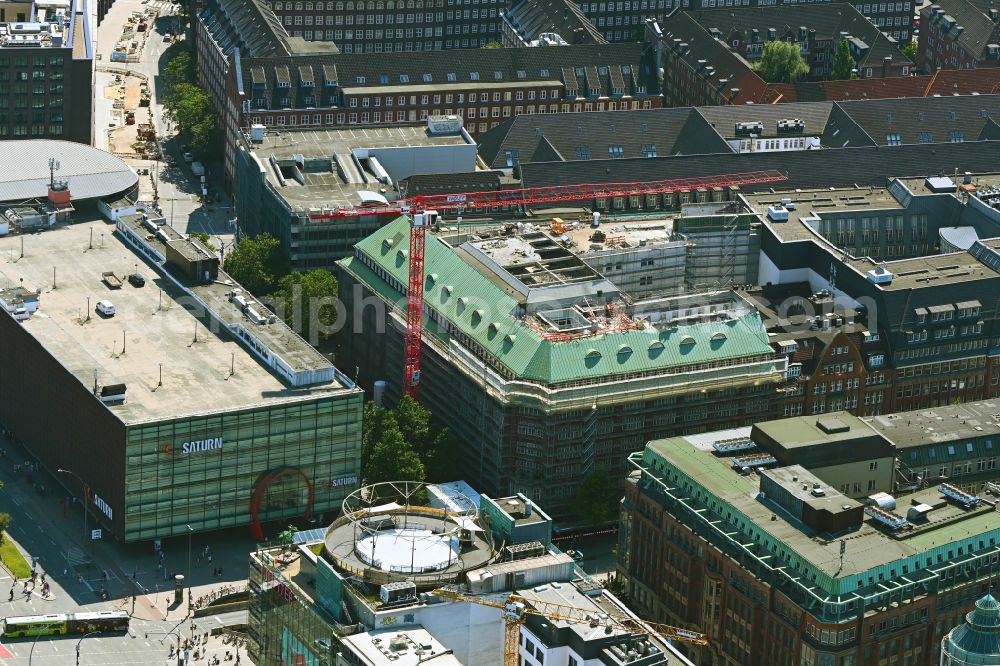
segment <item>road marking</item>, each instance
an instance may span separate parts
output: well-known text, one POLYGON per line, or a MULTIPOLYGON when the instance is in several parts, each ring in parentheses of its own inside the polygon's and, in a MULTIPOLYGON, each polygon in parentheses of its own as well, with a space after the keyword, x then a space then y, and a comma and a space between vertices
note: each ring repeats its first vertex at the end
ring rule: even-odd
POLYGON ((0 643, 0 659, 9 659, 15 656, 7 647, 0 643))

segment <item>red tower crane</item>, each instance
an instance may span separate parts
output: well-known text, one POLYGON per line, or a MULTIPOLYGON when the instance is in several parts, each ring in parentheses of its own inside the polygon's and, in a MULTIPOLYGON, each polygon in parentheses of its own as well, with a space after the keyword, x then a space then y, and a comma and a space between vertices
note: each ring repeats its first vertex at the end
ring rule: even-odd
POLYGON ((309 215, 310 220, 377 215, 411 215, 405 356, 405 376, 404 393, 418 399, 419 393, 424 281, 424 250, 426 229, 435 224, 439 212, 446 211, 478 211, 503 206, 531 206, 540 204, 652 195, 705 188, 764 184, 784 181, 788 177, 775 169, 704 177, 673 179, 649 182, 585 184, 513 189, 456 194, 417 196, 386 205, 345 208, 309 215))

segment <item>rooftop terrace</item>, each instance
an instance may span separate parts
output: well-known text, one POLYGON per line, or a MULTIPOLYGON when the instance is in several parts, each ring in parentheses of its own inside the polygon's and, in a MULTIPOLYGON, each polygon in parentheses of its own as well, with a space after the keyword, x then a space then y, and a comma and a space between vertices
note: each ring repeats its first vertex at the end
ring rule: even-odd
MULTIPOLYGON (((126 402, 108 408, 126 423, 299 400, 346 390, 337 380, 308 387, 290 387, 220 326, 214 332, 205 326, 211 319, 198 317, 186 308, 205 310, 176 283, 153 268, 115 233, 115 227, 99 220, 57 227, 38 235, 0 238, 0 255, 8 259, 0 268, 0 287, 22 284, 30 289, 41 289, 38 312, 21 325, 86 387, 126 384, 126 402), (121 280, 138 269, 146 278, 146 286, 138 288, 126 282, 120 289, 110 289, 102 280, 102 274, 110 270, 121 280), (100 299, 113 302, 117 314, 106 319, 92 310, 100 299), (19 258, 21 238, 24 242, 24 256, 19 258)), ((296 365, 318 368, 332 367, 328 360, 278 322, 264 327, 274 329, 258 336, 296 365)), ((224 297, 232 285, 216 283, 191 287, 192 294, 231 321, 242 317, 224 297)))

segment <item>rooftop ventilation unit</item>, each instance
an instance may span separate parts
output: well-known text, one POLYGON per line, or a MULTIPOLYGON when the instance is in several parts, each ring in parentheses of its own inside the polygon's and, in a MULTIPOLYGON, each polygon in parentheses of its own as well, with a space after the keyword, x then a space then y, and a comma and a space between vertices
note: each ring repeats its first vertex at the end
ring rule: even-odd
POLYGON ((888 269, 883 266, 880 266, 872 270, 869 270, 866 274, 868 281, 874 284, 888 284, 892 282, 893 278, 893 274, 888 269))
POLYGON ((752 134, 759 135, 763 133, 764 127, 763 123, 759 122, 745 122, 741 123, 736 123, 735 128, 735 134, 738 136, 748 136, 752 134))
POLYGON ((894 513, 882 509, 876 506, 872 505, 865 507, 865 513, 871 517, 876 521, 894 531, 902 528, 908 524, 906 519, 894 513))
POLYGON ((804 131, 805 127, 804 120, 797 118, 792 119, 782 119, 777 122, 777 131, 780 133, 800 133, 804 131))
POLYGON ((768 207, 767 212, 767 217, 771 220, 777 222, 784 222, 788 221, 789 217, 788 209, 783 206, 772 206, 774 205, 768 207))
POLYGON ((967 508, 971 508, 977 506, 981 500, 978 496, 970 494, 951 484, 943 483, 938 487, 941 494, 967 508))
POLYGON ((717 453, 724 454, 732 453, 754 449, 757 445, 748 437, 736 437, 717 441, 713 443, 713 448, 717 453))

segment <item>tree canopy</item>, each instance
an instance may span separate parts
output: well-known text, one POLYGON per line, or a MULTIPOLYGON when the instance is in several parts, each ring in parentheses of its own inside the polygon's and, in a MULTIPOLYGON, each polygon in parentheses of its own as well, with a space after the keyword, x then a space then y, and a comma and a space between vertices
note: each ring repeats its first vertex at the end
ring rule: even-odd
POLYGON ((288 264, 277 238, 267 233, 250 238, 244 236, 234 248, 227 253, 223 266, 224 270, 245 288, 255 295, 268 295, 277 287, 279 278, 287 273, 288 264))
POLYGON ((361 464, 366 483, 390 480, 425 480, 437 483, 456 480, 462 473, 461 460, 461 442, 451 430, 433 418, 432 414, 418 402, 409 397, 404 397, 394 409, 379 407, 371 401, 365 404, 363 418, 361 464), (388 444, 390 451, 401 458, 397 470, 388 464, 386 452, 379 450, 388 444), (416 474, 417 466, 411 456, 411 452, 419 465, 419 479, 416 474))
POLYGON ((169 57, 163 68, 164 91, 164 104, 170 117, 176 122, 181 132, 186 135, 192 152, 200 159, 205 160, 213 159, 218 153, 221 145, 221 136, 215 110, 207 93, 198 86, 195 64, 190 48, 186 42, 179 42, 168 49, 169 57))
POLYGON ((918 49, 916 41, 910 41, 903 45, 900 49, 903 55, 907 57, 912 62, 916 63, 917 59, 918 49))
POLYGON ((853 71, 855 63, 850 51, 849 43, 845 40, 840 40, 837 49, 831 73, 831 80, 847 80, 857 78, 853 71))
POLYGON ((591 525, 597 525, 612 521, 616 518, 620 496, 617 483, 613 480, 605 467, 599 465, 585 478, 581 484, 575 505, 576 512, 591 525))
POLYGON ((772 41, 765 44, 761 59, 756 67, 757 72, 769 83, 791 83, 809 72, 809 67, 802 57, 798 43, 780 41, 772 41))
POLYGON ((293 272, 281 278, 273 295, 282 309, 281 315, 285 322, 311 343, 330 337, 331 329, 337 318, 336 300, 339 290, 337 279, 333 274, 324 269, 316 269, 305 273, 293 272))
POLYGON ((379 433, 369 456, 364 473, 366 483, 375 483, 387 481, 413 481, 420 482, 425 479, 425 471, 424 466, 419 457, 397 426, 392 426, 385 429, 379 433))

